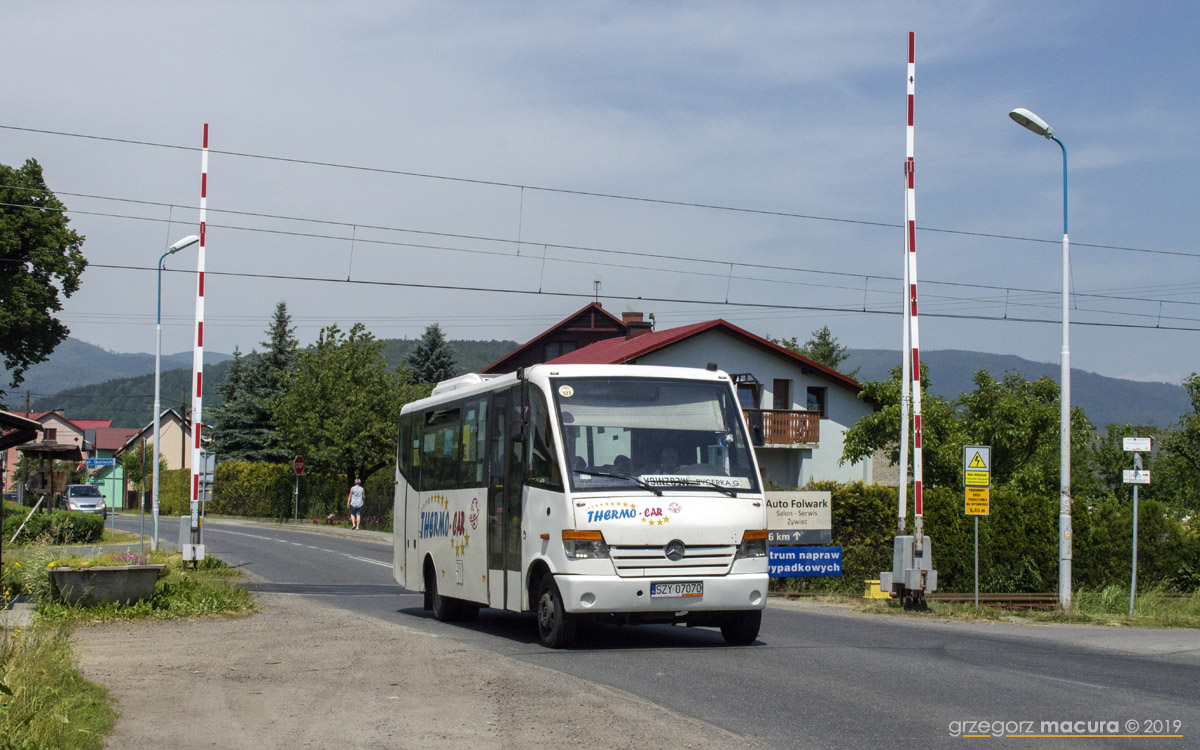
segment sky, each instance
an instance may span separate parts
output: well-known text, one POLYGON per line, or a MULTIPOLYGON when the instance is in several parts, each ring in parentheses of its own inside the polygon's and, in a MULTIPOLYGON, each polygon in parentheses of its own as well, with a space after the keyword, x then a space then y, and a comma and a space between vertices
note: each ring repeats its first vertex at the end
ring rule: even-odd
MULTIPOLYGON (((313 342, 323 326, 362 323, 379 338, 415 338, 436 321, 450 338, 526 340, 597 298, 610 312, 653 312, 658 329, 721 317, 762 336, 805 339, 822 325, 852 348, 901 349, 908 32, 915 32, 915 168, 920 348, 970 349, 1059 363, 1062 341, 1063 156, 1057 144, 1017 126, 1007 112, 1024 106, 1048 121, 1066 148, 1071 262, 1070 356, 1073 367, 1112 376, 1177 383, 1200 368, 1200 225, 1196 123, 1200 118, 1200 6, 1192 2, 1119 3, 1045 2, 309 2, 44 2, 13 5, 0 26, 1 163, 15 166, 35 157, 81 235, 90 266, 61 314, 72 336, 117 352, 154 352, 158 256, 177 239, 198 232, 203 129, 209 127, 204 342, 208 352, 259 349, 277 302, 286 301, 302 345, 313 342)), ((167 259, 162 277, 163 352, 192 349, 198 253, 195 246, 167 259)))

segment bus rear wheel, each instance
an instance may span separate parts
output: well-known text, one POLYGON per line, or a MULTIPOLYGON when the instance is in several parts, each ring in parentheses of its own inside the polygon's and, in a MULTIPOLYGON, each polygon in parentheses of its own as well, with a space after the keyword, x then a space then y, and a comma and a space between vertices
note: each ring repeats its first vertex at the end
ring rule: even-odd
POLYGON ((577 626, 576 618, 565 611, 560 593, 551 573, 544 573, 537 590, 537 621, 540 641, 543 646, 554 649, 560 649, 569 646, 574 639, 577 626))
POLYGON ((749 645, 757 639, 761 624, 762 610, 749 610, 731 613, 727 620, 722 623, 720 628, 725 641, 730 645, 749 645))

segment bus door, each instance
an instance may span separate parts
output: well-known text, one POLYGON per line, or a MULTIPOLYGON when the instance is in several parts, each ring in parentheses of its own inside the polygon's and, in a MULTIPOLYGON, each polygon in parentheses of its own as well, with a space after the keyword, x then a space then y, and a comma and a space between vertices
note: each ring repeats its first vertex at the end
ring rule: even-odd
POLYGON ((522 483, 520 434, 514 434, 513 417, 520 412, 520 390, 514 389, 493 393, 490 408, 493 418, 489 420, 489 434, 487 518, 488 595, 489 607, 520 610, 521 599, 520 570, 521 487, 522 483))

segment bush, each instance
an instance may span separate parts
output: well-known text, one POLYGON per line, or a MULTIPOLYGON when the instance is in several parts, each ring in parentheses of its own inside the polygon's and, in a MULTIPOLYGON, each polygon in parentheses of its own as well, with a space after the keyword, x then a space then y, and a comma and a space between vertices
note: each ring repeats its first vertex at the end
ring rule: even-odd
MULTIPOLYGON (((979 517, 979 558, 981 592, 1012 593, 1052 592, 1058 589, 1058 497, 1017 492, 1005 486, 991 489, 989 516, 979 517)), ((795 578, 774 580, 772 588, 785 591, 861 593, 864 580, 878 579, 881 571, 891 570, 893 541, 896 534, 896 487, 825 482, 810 485, 810 489, 832 492, 832 545, 844 548, 841 578, 795 578)), ((1132 504, 1128 499, 1111 497, 1091 504, 1079 499, 1073 505, 1073 588, 1099 590, 1113 585, 1128 591, 1131 564, 1132 504)), ((1159 586, 1186 592, 1200 589, 1200 537, 1159 501, 1145 500, 1139 506, 1139 590, 1159 586)), ((974 520, 965 515, 963 489, 942 487, 926 490, 924 497, 924 527, 933 544, 933 563, 938 572, 938 591, 967 592, 974 590, 974 520)), ((907 530, 913 532, 912 495, 910 490, 907 530)))
POLYGON ((25 522, 28 509, 23 512, 12 511, 4 513, 2 527, 3 541, 6 546, 24 522, 25 526, 12 544, 19 546, 37 541, 43 543, 60 545, 65 544, 88 544, 101 541, 104 529, 104 520, 102 516, 63 511, 39 512, 35 513, 25 522))
MULTIPOLYGON (((323 518, 328 515, 345 515, 348 488, 344 475, 312 473, 302 475, 299 480, 299 498, 295 499, 296 477, 289 464, 228 461, 216 465, 213 498, 206 511, 217 514, 262 518, 292 518, 294 513, 300 519, 323 518)), ((190 512, 190 470, 171 470, 160 475, 160 513, 167 515, 184 515, 190 512)), ((369 477, 365 484, 366 494, 364 516, 390 519, 393 505, 394 487, 394 469, 384 468, 369 477)))

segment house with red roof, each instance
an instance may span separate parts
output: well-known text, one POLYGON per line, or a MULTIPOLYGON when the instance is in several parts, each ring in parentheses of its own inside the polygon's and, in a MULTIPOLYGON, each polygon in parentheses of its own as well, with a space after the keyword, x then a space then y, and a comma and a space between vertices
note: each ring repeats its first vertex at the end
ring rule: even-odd
MULTIPOLYGON (((25 413, 24 417, 41 425, 41 440, 47 443, 55 443, 59 445, 78 448, 85 457, 90 455, 90 443, 87 439, 87 430, 94 430, 97 426, 111 427, 111 420, 68 420, 60 410, 25 413)), ((4 463, 7 467, 15 468, 19 457, 16 445, 7 449, 4 463)), ((15 484, 10 471, 5 476, 5 492, 15 491, 15 484)))
MULTIPOLYGON (((654 330, 652 320, 644 320, 642 312, 622 313, 622 331, 552 357, 536 358, 546 342, 560 340, 555 326, 489 367, 485 372, 500 373, 540 362, 568 364, 631 364, 700 367, 714 366, 732 375, 765 480, 772 480, 785 488, 802 487, 811 481, 873 481, 872 459, 849 465, 840 465, 846 430, 877 406, 858 398, 862 387, 857 381, 720 318, 663 330, 654 330)), ((597 305, 590 305, 562 322, 571 322, 597 305)))
MULTIPOLYGON (((599 303, 591 303, 534 337, 496 362, 481 370, 481 374, 499 374, 513 372, 520 368, 542 363, 605 339, 626 336, 627 323, 605 310, 599 303)), ((636 314, 639 321, 643 316, 636 314)))

